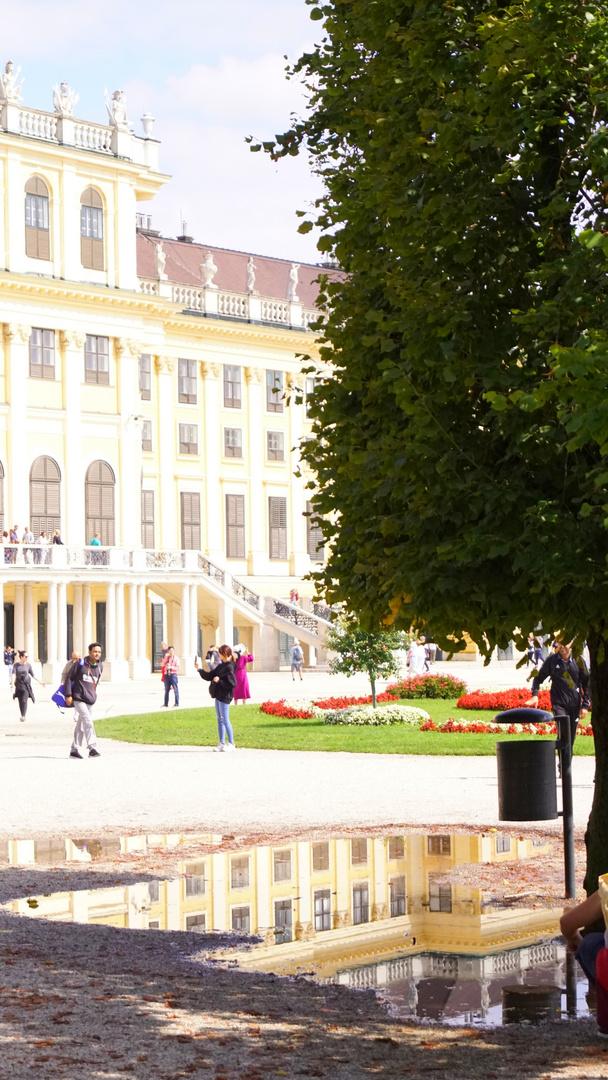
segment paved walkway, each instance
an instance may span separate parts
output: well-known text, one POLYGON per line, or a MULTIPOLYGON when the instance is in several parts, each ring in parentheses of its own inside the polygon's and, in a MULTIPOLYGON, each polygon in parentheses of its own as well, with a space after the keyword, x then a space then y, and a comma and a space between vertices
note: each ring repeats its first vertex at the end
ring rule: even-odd
MULTIPOLYGON (((145 746, 102 740, 100 759, 70 760, 68 754, 73 724, 48 701, 49 692, 36 687, 41 695, 26 724, 20 724, 7 687, 0 690, 0 837, 14 837, 106 833, 170 832, 194 830, 229 833, 291 831, 297 829, 342 826, 409 824, 497 824, 496 760, 483 757, 444 757, 239 750, 233 755, 214 754, 210 748, 145 746)), ((303 690, 315 697, 335 693, 366 693, 364 677, 350 679, 321 673, 306 674, 302 686, 292 684, 288 673, 258 673, 251 677, 254 700, 299 696, 303 690)), ((162 688, 157 676, 122 688, 102 684, 97 715, 142 712, 159 706, 162 688)), ((593 793, 594 758, 576 758, 574 764, 576 824, 585 826, 593 793)), ((524 678, 513 664, 496 666, 466 665, 470 686, 523 684, 524 678)), ((209 704, 206 688, 197 677, 181 680, 183 705, 209 704)), ((454 671, 454 665, 442 665, 443 670, 454 671)), ((560 821, 546 825, 560 830, 560 821)))

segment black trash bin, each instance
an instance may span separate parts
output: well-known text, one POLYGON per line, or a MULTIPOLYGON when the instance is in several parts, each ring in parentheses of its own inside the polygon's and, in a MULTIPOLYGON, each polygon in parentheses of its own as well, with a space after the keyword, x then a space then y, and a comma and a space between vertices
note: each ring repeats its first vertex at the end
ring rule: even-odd
MULTIPOLYGON (((552 820, 557 818, 556 740, 539 739, 519 742, 496 742, 498 776, 499 820, 508 821, 525 821, 552 820)), ((552 714, 535 709, 522 708, 504 711, 495 718, 497 723, 547 723, 553 720, 552 714)))

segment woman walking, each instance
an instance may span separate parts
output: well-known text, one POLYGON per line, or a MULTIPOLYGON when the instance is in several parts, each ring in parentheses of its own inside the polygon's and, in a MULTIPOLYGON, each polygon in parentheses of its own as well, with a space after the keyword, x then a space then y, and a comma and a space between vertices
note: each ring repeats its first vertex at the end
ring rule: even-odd
POLYGON ((199 665, 198 660, 194 662, 201 678, 210 683, 209 692, 214 699, 218 725, 219 743, 213 750, 217 752, 234 751, 234 739, 229 717, 229 708, 236 684, 235 665, 232 650, 229 645, 221 645, 218 650, 220 658, 220 664, 209 672, 205 672, 199 665))
POLYGON ((248 654, 245 644, 236 645, 234 652, 237 658, 235 671, 236 679, 236 686, 234 692, 234 701, 238 704, 240 702, 244 703, 251 698, 251 696, 246 667, 247 663, 251 662, 255 659, 253 654, 248 654))
POLYGON ((18 700, 20 708, 20 721, 25 722, 29 700, 35 701, 31 683, 33 677, 40 685, 44 687, 44 683, 37 679, 28 658, 28 653, 24 651, 19 651, 18 656, 18 661, 13 668, 13 684, 14 690, 13 697, 18 700))

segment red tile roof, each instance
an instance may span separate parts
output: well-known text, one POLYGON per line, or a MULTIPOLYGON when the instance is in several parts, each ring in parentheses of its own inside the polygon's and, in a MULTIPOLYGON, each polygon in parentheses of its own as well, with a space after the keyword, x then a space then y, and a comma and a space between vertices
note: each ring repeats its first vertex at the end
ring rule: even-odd
MULTIPOLYGON (((137 260, 138 274, 140 278, 156 279, 154 247, 162 240, 166 260, 165 271, 170 282, 194 286, 202 286, 200 267, 207 251, 211 251, 218 270, 213 280, 220 290, 242 293, 247 291, 247 264, 249 253, 233 251, 200 244, 150 236, 137 232, 137 260)), ((288 293, 290 261, 258 255, 254 255, 255 273, 255 289, 261 296, 286 300, 288 293)), ((299 264, 297 294, 305 308, 314 308, 319 289, 315 281, 320 272, 334 278, 342 276, 339 271, 325 269, 313 264, 299 264)))

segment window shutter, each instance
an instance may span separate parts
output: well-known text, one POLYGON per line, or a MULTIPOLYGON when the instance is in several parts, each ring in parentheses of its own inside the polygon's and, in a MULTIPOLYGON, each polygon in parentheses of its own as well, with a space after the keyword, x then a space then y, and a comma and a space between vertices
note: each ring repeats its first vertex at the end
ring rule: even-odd
POLYGON ((103 239, 92 239, 91 242, 92 247, 91 260, 91 269, 102 271, 105 269, 104 262, 103 239))
POLYGON ((312 561, 323 562, 324 558, 323 548, 324 538, 321 527, 310 516, 314 513, 311 502, 306 502, 307 540, 307 548, 309 557, 312 561))
POLYGON ((141 495, 142 529, 142 547, 151 549, 154 548, 154 492, 150 490, 142 490, 141 495))
POLYGON ((285 560, 287 556, 287 501, 285 497, 269 497, 269 520, 270 558, 285 560))
POLYGON ((200 542, 200 497, 199 493, 182 492, 180 496, 181 503, 182 541, 182 548, 188 550, 199 550, 201 545, 200 542))
POLYGON ((81 263, 84 268, 93 268, 93 240, 89 237, 81 236, 81 263))
POLYGON ((38 258, 38 230, 34 228, 26 226, 25 231, 25 251, 27 257, 34 258, 38 258))
POLYGON ((106 462, 98 460, 93 462, 87 471, 85 483, 85 506, 87 537, 87 543, 99 531, 102 546, 113 546, 115 542, 115 522, 114 499, 115 480, 113 471, 106 462))
POLYGON ((243 495, 226 495, 227 552, 227 558, 245 559, 245 508, 243 495))

